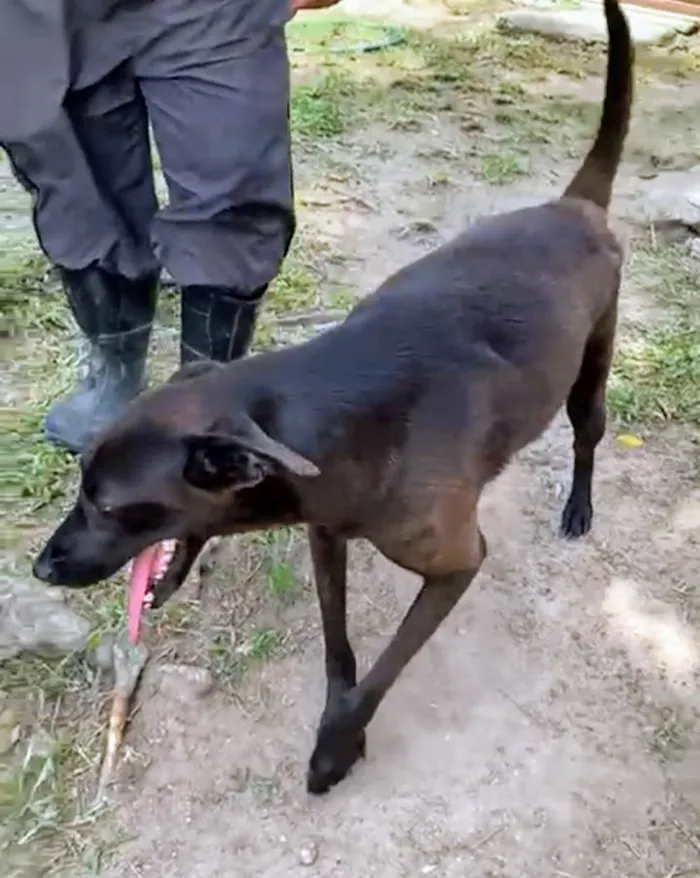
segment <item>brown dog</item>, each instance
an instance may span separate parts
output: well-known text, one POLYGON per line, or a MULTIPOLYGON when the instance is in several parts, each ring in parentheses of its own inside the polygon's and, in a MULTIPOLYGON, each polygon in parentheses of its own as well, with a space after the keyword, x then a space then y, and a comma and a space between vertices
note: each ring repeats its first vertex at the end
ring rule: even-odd
POLYGON ((574 431, 574 479, 561 524, 564 535, 576 538, 590 529, 594 451, 604 432, 606 382, 612 354, 622 253, 606 224, 606 210, 628 126, 632 95, 633 52, 626 20, 615 0, 604 0, 610 51, 600 132, 584 164, 560 200, 484 220, 452 242, 396 273, 354 309, 343 324, 299 346, 251 357, 225 366, 197 365, 181 370, 165 385, 138 398, 124 417, 104 433, 84 461, 79 498, 34 563, 35 576, 57 585, 84 587, 110 576, 130 560, 161 541, 178 541, 172 560, 151 576, 149 603, 160 606, 182 582, 202 546, 213 536, 307 522, 326 649, 327 699, 309 769, 307 789, 319 794, 341 780, 365 750, 365 729, 391 685, 460 599, 479 569, 487 549, 476 518, 480 493, 517 452, 541 434, 565 401, 574 431), (345 623, 347 539, 363 536, 388 558, 423 577, 421 591, 387 648, 359 684, 345 623))

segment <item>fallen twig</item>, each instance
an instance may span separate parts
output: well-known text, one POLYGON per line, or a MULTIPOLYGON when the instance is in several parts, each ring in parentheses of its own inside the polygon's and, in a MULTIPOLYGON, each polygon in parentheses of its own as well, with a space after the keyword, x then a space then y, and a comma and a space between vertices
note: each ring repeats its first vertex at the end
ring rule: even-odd
POLYGON ((129 714, 129 703, 135 690, 148 657, 148 650, 143 644, 131 645, 125 635, 113 645, 113 657, 115 676, 115 682, 109 719, 106 746, 97 786, 96 803, 101 800, 112 778, 119 750, 123 742, 126 725, 129 714))
POLYGON ((501 833, 505 828, 505 824, 497 827, 490 832, 488 834, 475 844, 470 846, 471 853, 473 853, 484 846, 490 841, 497 835, 501 833))
POLYGON ((700 852, 700 840, 693 834, 677 819, 673 819, 673 824, 677 830, 696 851, 700 852))

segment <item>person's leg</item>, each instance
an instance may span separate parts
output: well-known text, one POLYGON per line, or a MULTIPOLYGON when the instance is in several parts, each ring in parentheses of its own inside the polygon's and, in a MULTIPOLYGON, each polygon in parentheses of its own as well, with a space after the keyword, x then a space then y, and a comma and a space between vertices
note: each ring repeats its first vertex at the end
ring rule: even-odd
POLYGON ((45 423, 48 437, 78 454, 86 448, 97 431, 122 412, 128 401, 142 389, 146 354, 156 300, 157 264, 150 245, 150 223, 157 207, 153 188, 145 108, 126 70, 117 70, 96 86, 69 94, 57 126, 25 142, 4 144, 17 177, 33 197, 35 230, 40 244, 51 262, 59 268, 73 316, 89 344, 86 373, 76 393, 52 406, 45 423))
POLYGON ((167 34, 137 62, 140 85, 144 94, 169 191, 169 204, 153 220, 155 251, 182 291, 182 362, 203 358, 226 361, 245 354, 252 338, 257 310, 267 286, 277 273, 293 237, 294 219, 289 133, 289 71, 283 25, 235 33, 240 22, 233 21, 236 4, 199 0, 192 18, 200 26, 195 33, 167 34), (216 26, 204 28, 208 16, 216 26))

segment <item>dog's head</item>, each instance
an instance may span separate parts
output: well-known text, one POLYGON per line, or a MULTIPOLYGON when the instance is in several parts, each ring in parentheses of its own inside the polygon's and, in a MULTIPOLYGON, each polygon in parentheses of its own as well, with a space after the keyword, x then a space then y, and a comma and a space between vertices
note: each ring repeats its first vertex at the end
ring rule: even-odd
POLYGON ((126 415, 103 433, 81 463, 82 476, 76 502, 41 551, 34 564, 34 576, 50 584, 82 588, 106 579, 151 547, 160 547, 159 559, 150 574, 148 604, 161 606, 182 583, 208 538, 228 531, 228 524, 236 518, 236 504, 246 505, 245 496, 268 479, 284 482, 286 478, 308 478, 320 475, 316 465, 269 436, 245 411, 226 419, 213 417, 211 401, 218 389, 204 369, 194 369, 134 402, 126 415))

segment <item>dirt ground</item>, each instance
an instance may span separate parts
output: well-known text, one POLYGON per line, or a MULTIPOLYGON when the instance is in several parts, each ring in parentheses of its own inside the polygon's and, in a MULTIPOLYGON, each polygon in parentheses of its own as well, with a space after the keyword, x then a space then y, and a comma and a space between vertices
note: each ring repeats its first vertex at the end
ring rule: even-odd
MULTIPOLYGON (((163 672, 164 661, 201 662, 201 644, 218 632, 235 653, 237 621, 260 581, 241 573, 240 542, 228 541, 205 580, 197 629, 163 647, 146 670, 113 798, 115 808, 96 831, 112 853, 98 869, 107 878, 293 878, 304 875, 332 878, 432 876, 436 878, 677 878, 700 875, 700 453, 696 426, 680 423, 640 425, 644 445, 632 449, 617 442, 622 429, 614 419, 598 454, 593 532, 580 542, 566 543, 557 536, 558 519, 570 481, 571 432, 563 416, 490 487, 482 505, 482 525, 491 552, 471 590, 395 686, 368 729, 368 759, 327 796, 315 799, 305 794, 305 771, 324 697, 322 642, 302 533, 296 537, 292 556, 302 594, 262 616, 281 633, 280 648, 205 693, 163 672)), ((398 268, 479 216, 539 200, 558 193, 593 135, 601 84, 598 76, 573 78, 548 70, 499 106, 526 113, 553 98, 572 99, 586 108, 568 142, 557 139, 569 122, 564 116, 537 147, 527 138, 514 157, 503 159, 502 130, 493 121, 492 93, 473 97, 444 112, 426 105, 348 128, 315 151, 296 145, 301 234, 319 254, 320 284, 361 296, 398 268), (492 138, 502 162, 474 158, 471 145, 492 138), (526 160, 527 172, 499 175, 498 169, 526 160)), ((649 229, 643 222, 647 169, 684 168, 700 160, 698 79, 668 80, 648 75, 640 87, 634 126, 612 209, 614 225, 642 254, 626 281, 622 302, 622 332, 652 331, 663 304, 644 280, 649 229)), ((360 543, 352 548, 349 615, 352 640, 364 670, 380 651, 415 595, 418 582, 360 543)), ((440 84, 439 100, 454 90, 448 78, 440 84)))

